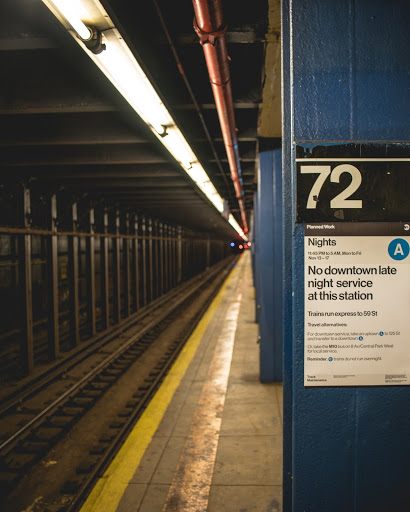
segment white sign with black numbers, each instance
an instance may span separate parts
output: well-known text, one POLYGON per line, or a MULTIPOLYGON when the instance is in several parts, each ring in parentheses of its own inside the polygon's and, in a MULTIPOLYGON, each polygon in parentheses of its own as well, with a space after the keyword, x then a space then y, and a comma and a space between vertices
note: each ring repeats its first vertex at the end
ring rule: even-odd
POLYGON ((353 386, 406 385, 410 383, 410 223, 319 223, 305 225, 305 329, 304 380, 305 386, 353 386))

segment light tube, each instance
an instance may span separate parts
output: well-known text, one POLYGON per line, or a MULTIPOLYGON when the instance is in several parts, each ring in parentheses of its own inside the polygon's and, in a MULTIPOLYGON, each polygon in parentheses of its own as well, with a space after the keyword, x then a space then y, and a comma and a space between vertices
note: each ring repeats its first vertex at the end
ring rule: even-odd
POLYGON ((56 15, 56 13, 53 7, 61 14, 76 32, 83 40, 88 40, 92 33, 90 29, 83 23, 82 18, 84 15, 79 4, 78 0, 55 0, 51 1, 43 0, 49 9, 56 15))
POLYGON ((187 173, 191 178, 194 182, 198 184, 198 186, 203 186, 205 183, 210 182, 208 176, 199 163, 194 163, 191 168, 187 169, 187 173))
POLYGON ((248 241, 248 239, 246 235, 244 233, 235 219, 232 214, 230 214, 228 220, 228 221, 231 225, 237 232, 242 238, 244 241, 248 241))
MULTIPOLYGON (((151 129, 156 136, 220 213, 224 212, 224 202, 214 186, 183 135, 124 40, 105 12, 103 7, 98 0, 42 0, 63 25, 69 24, 76 33, 70 32, 83 49, 111 82, 135 111, 151 129), (94 53, 86 45, 93 33, 87 25, 106 29, 102 30, 102 42, 106 49, 98 53, 94 53)), ((243 239, 248 240, 234 217, 230 214, 228 220, 229 224, 234 228, 243 239)))
POLYGON ((166 127, 166 132, 164 136, 160 139, 163 144, 174 157, 181 165, 186 171, 191 168, 193 163, 197 161, 197 157, 193 152, 186 140, 178 128, 174 125, 175 126, 166 127))
POLYGON ((175 123, 161 100, 119 33, 116 29, 110 29, 103 32, 103 42, 106 46, 106 49, 97 55, 88 52, 98 66, 143 120, 154 129, 157 135, 164 133, 164 127, 175 123))
POLYGON ((206 196, 214 205, 221 214, 224 210, 224 201, 218 193, 201 165, 197 162, 193 163, 191 168, 187 169, 186 172, 202 191, 206 196))

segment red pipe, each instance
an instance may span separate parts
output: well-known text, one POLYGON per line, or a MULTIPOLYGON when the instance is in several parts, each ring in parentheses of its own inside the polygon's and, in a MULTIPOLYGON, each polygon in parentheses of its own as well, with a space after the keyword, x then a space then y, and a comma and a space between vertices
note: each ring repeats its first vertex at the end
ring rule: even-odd
POLYGON ((248 231, 244 201, 237 136, 229 68, 225 33, 226 25, 224 26, 221 0, 193 0, 195 16, 194 23, 194 28, 198 35, 204 52, 221 128, 237 200, 239 204, 244 232, 248 231))

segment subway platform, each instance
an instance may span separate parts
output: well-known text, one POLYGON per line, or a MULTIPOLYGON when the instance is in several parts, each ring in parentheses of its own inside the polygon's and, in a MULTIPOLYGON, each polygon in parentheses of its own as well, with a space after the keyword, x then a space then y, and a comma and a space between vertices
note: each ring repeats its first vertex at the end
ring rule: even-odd
POLYGON ((251 266, 251 254, 247 251, 241 258, 187 343, 159 390, 108 469, 100 479, 82 508, 81 512, 280 512, 282 508, 282 384, 261 384, 259 380, 259 362, 258 327, 254 320, 254 294, 251 266))

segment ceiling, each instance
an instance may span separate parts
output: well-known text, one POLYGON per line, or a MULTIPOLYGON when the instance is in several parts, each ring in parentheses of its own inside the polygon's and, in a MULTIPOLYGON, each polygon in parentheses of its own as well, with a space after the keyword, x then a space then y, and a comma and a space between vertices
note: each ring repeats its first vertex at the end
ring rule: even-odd
MULTIPOLYGON (((94 202, 131 209, 201 231, 214 232, 221 236, 233 236, 233 229, 196 187, 180 167, 40 0, 2 0, 2 15, 0 19, 0 64, 3 71, 0 83, 0 120, 3 130, 0 146, 0 181, 3 191, 17 183, 27 182, 45 193, 63 192, 69 196, 87 198, 94 202)), ((193 29, 193 8, 191 0, 148 0, 136 2, 132 0, 109 0, 102 3, 149 76, 221 196, 228 201, 230 210, 240 224, 241 218, 232 182, 202 48, 193 29)), ((234 0, 222 0, 225 21, 228 27, 226 36, 230 61, 232 87, 248 223, 256 184, 257 158, 260 138, 280 138, 280 23, 279 0, 253 0, 251 4, 234 0)))

